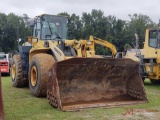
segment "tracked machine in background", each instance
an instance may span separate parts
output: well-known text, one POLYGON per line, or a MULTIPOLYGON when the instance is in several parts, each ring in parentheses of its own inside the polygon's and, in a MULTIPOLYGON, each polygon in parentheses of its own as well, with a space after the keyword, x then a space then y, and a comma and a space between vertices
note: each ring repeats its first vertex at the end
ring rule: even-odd
POLYGON ((130 59, 103 58, 103 57, 95 54, 95 44, 99 44, 108 48, 112 50, 112 57, 115 57, 116 51, 117 53, 115 46, 108 42, 104 40, 90 36, 90 40, 74 40, 66 40, 67 30, 67 18, 62 16, 57 16, 44 14, 35 18, 31 25, 33 28, 33 36, 28 37, 28 42, 32 46, 23 45, 25 46, 19 46, 19 51, 14 54, 11 69, 11 73, 12 82, 13 86, 17 87, 21 87, 26 86, 29 81, 29 86, 31 91, 33 95, 38 97, 47 96, 49 102, 52 106, 60 109, 64 111, 69 111, 93 107, 110 107, 133 104, 144 103, 148 101, 146 95, 142 81, 137 70, 139 66, 137 63, 130 59))

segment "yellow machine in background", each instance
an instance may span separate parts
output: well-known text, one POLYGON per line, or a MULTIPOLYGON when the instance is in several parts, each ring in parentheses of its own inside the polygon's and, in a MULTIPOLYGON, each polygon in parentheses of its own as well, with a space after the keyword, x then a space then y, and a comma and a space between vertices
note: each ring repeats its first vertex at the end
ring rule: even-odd
POLYGON ((147 28, 146 31, 145 37, 144 48, 142 49, 131 49, 127 50, 126 55, 123 57, 128 58, 130 58, 135 61, 139 63, 140 67, 139 72, 140 73, 143 80, 146 78, 149 78, 152 83, 160 83, 160 28, 147 28))
POLYGON ((65 111, 69 111, 93 107, 109 107, 141 103, 144 103, 148 101, 146 95, 143 84, 139 75, 137 71, 139 64, 130 59, 118 59, 114 58, 117 52, 115 46, 108 42, 99 38, 94 37, 90 36, 89 40, 82 40, 84 39, 76 40, 66 40, 67 28, 67 17, 59 16, 43 14, 43 15, 36 17, 31 25, 33 28, 33 36, 28 37, 28 41, 32 46, 19 46, 19 52, 13 55, 13 60, 11 70, 12 83, 14 87, 22 87, 26 85, 28 80, 30 89, 33 95, 38 97, 47 96, 49 102, 52 106, 60 109, 65 111), (108 48, 112 51, 112 58, 104 58, 101 56, 95 54, 95 44, 99 44, 108 48))
POLYGON ((145 71, 144 71, 146 75, 146 77, 150 79, 152 83, 160 83, 160 28, 149 28, 147 29, 146 30, 145 40, 144 47, 144 54, 141 55, 143 55, 142 62, 143 60, 143 65, 145 69, 145 71))

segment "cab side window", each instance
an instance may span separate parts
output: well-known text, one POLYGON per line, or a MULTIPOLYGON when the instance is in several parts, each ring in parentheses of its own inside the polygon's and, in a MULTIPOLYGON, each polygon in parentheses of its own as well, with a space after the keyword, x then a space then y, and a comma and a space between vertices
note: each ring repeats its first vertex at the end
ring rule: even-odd
POLYGON ((150 31, 149 32, 149 46, 155 48, 157 48, 158 41, 157 36, 157 31, 156 30, 152 30, 150 31))
POLYGON ((41 35, 40 37, 41 33, 40 35, 41 29, 41 27, 40 18, 37 18, 37 21, 34 27, 33 36, 38 37, 40 40, 41 35))

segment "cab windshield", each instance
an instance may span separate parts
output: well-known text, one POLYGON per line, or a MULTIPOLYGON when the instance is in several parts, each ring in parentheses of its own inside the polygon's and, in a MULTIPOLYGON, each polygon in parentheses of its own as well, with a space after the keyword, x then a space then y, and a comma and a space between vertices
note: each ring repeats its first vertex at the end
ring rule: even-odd
POLYGON ((160 30, 150 30, 149 33, 149 46, 155 48, 160 48, 160 30))
POLYGON ((44 15, 43 17, 42 15, 42 19, 41 34, 41 39, 49 39, 53 40, 58 39, 66 39, 67 35, 67 18, 65 17, 60 16, 48 15, 44 15))

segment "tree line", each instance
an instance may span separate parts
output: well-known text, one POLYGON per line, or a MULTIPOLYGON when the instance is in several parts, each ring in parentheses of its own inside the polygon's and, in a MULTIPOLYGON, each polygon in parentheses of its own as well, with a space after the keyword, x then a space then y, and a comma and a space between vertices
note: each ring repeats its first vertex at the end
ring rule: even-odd
MULTIPOLYGON (((137 14, 129 15, 128 16, 130 20, 128 21, 116 18, 115 16, 111 15, 105 16, 103 11, 94 9, 89 13, 83 12, 81 18, 80 16, 73 13, 71 15, 65 12, 59 13, 58 15, 68 16, 68 39, 89 39, 89 36, 92 35, 98 38, 100 38, 108 41, 115 45, 118 51, 122 51, 127 48, 129 47, 133 47, 132 43, 135 43, 135 33, 137 33, 139 37, 139 44, 140 48, 143 48, 143 44, 145 37, 145 29, 148 28, 152 27, 156 27, 160 24, 152 21, 152 20, 149 16, 141 14, 137 14)), ((13 13, 11 13, 7 15, 3 13, 0 13, 0 51, 9 52, 13 51, 13 50, 17 49, 18 43, 18 38, 20 41, 20 43, 27 41, 27 37, 32 35, 32 31, 28 24, 30 19, 30 17, 26 14, 21 15, 23 16, 19 16, 13 13)), ((108 49, 105 48, 101 46, 97 45, 96 48, 96 52, 99 54, 107 54, 109 53, 108 49)))

